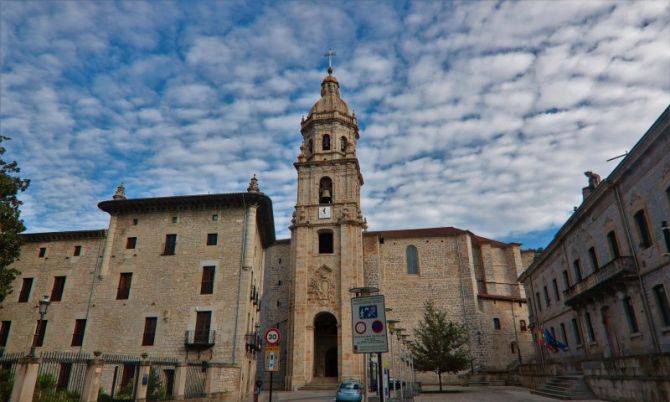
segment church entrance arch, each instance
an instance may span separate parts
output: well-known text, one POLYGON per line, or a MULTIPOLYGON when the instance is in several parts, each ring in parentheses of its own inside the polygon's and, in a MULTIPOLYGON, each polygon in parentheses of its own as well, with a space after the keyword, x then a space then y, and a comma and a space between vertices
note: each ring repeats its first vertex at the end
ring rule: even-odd
POLYGON ((333 314, 326 312, 321 312, 316 315, 314 319, 314 353, 313 378, 324 377, 338 377, 338 347, 337 349, 338 335, 337 320, 333 314))

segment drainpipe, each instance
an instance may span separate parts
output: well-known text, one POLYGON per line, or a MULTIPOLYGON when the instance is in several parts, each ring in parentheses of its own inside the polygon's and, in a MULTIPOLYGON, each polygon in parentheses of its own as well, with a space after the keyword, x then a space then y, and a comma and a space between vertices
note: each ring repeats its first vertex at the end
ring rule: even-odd
MULTIPOLYGON (((590 354, 589 345, 587 339, 584 334, 582 327, 582 323, 583 321, 578 308, 572 308, 575 312, 577 316, 577 330, 579 334, 582 341, 583 352, 586 359, 590 354)), ((565 244, 562 240, 561 245, 561 249, 563 254, 563 258, 565 263, 567 267, 567 272, 569 273, 571 269, 569 262, 568 257, 567 251, 565 247, 565 244)), ((568 288, 566 291, 570 288, 569 277, 568 275, 568 288)), ((577 280, 573 283, 576 284, 577 280)), ((575 345, 576 350, 577 345, 575 345)))
POLYGON ((651 334, 656 354, 661 352, 659 341, 657 337, 657 330, 651 315, 650 306, 644 286, 642 277, 640 271, 640 266, 639 257, 635 249, 632 235, 630 231, 630 225, 624 210, 622 198, 617 185, 612 183, 612 185, 618 210, 622 220, 624 230, 629 244, 630 250, 633 256, 636 270, 636 274, 638 279, 638 283, 644 305, 645 316, 651 329, 651 334))
POLYGON ((247 209, 245 197, 245 194, 242 194, 244 217, 242 241, 240 259, 240 267, 238 279, 236 308, 233 341, 232 360, 232 364, 236 364, 236 351, 238 334, 239 317, 240 301, 241 283, 242 275, 244 271, 244 258, 246 249, 247 227, 247 209))

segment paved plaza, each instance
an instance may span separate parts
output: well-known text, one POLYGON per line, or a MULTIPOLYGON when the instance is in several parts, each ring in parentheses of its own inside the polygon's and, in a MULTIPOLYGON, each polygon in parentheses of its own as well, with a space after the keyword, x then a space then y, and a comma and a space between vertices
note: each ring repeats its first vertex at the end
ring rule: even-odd
MULTIPOLYGON (((441 393, 424 393, 418 396, 413 400, 416 402, 431 402, 435 401, 454 402, 556 402, 558 400, 531 394, 529 389, 520 387, 505 386, 485 387, 451 387, 444 387, 449 392, 441 393)), ((304 402, 317 402, 334 401, 334 397, 335 391, 303 391, 289 392, 282 391, 273 393, 273 402, 297 401, 304 402)), ((264 391, 260 400, 264 402, 268 400, 268 393, 264 391)), ((580 402, 604 402, 599 400, 583 400, 580 402)))

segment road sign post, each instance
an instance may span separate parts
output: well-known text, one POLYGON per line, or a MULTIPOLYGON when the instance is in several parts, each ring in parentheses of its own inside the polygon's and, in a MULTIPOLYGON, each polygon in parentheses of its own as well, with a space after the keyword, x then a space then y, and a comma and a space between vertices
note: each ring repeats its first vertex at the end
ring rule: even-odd
POLYGON ((376 353, 378 357, 377 389, 380 402, 384 402, 384 393, 382 389, 383 378, 382 357, 382 353, 388 352, 387 329, 385 314, 385 300, 383 295, 375 295, 371 296, 355 297, 351 299, 352 307, 352 331, 353 349, 354 353, 376 353))
POLYGON ((274 328, 269 328, 265 331, 264 338, 266 344, 265 351, 265 370, 270 372, 269 402, 272 402, 273 378, 273 372, 279 371, 280 353, 280 347, 281 333, 278 328, 272 327, 274 328))

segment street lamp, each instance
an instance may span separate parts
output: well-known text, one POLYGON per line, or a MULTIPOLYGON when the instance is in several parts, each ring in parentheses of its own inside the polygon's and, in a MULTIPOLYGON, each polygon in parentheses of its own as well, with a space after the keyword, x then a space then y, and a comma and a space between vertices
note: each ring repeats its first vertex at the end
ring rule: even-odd
POLYGON ((43 319, 46 314, 48 307, 51 303, 48 296, 46 294, 39 302, 38 310, 40 315, 33 339, 30 352, 30 357, 35 358, 35 351, 38 338, 42 335, 42 327, 43 319))
MULTIPOLYGON (((390 341, 390 347, 392 363, 391 364, 391 368, 393 375, 396 379, 398 374, 396 371, 395 356, 393 346, 393 339, 395 332, 395 325, 401 321, 393 319, 387 319, 387 323, 391 336, 389 337, 390 341)), ((392 389, 397 396, 397 391, 395 382, 394 378, 392 389)), ((390 310, 389 308, 385 310, 390 310)))

